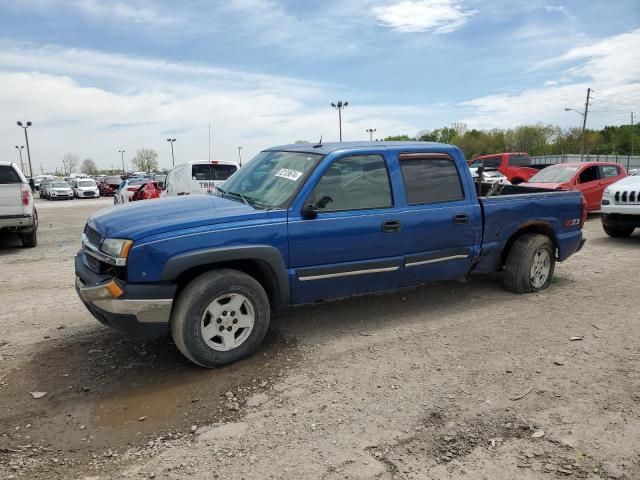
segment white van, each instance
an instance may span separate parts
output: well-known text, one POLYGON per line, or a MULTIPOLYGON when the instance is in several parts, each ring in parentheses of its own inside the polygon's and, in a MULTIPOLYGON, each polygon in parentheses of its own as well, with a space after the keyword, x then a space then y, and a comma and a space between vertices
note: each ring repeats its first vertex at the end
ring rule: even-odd
POLYGON ((208 193, 214 191, 216 187, 221 185, 234 173, 238 170, 239 166, 236 162, 214 160, 210 161, 205 160, 201 161, 191 161, 173 168, 167 175, 165 182, 165 187, 162 196, 177 196, 208 193))

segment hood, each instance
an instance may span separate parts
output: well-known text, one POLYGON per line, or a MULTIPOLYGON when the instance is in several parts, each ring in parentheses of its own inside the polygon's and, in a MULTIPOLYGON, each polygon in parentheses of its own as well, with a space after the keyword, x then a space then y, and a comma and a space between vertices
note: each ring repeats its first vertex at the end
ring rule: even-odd
POLYGON ((548 189, 557 189, 563 185, 565 187, 562 189, 571 190, 570 186, 565 182, 546 183, 540 182, 529 182, 521 184, 521 186, 548 189))
POLYGON ((82 191, 89 190, 95 190, 99 187, 95 186, 79 186, 78 189, 82 191))
POLYGON ((615 190, 626 188, 640 188, 640 176, 637 176, 627 176, 611 185, 608 187, 615 190))
POLYGON ((239 202, 211 195, 194 195, 185 197, 168 197, 148 202, 134 202, 100 211, 90 218, 88 224, 104 237, 121 238, 136 240, 153 235, 202 226, 266 217, 267 211, 259 210, 239 202))

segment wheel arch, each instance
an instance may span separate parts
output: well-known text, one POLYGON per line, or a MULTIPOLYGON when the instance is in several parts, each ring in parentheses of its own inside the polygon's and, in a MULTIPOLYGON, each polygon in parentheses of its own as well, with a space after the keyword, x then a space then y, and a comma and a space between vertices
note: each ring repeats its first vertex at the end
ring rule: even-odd
POLYGON ((558 242, 552 227, 549 223, 542 221, 534 221, 521 225, 519 228, 507 241, 501 255, 501 266, 504 265, 511 249, 516 241, 523 235, 532 233, 546 236, 550 238, 553 244, 554 250, 554 256, 557 257, 558 246, 558 242))
POLYGON ((239 246, 239 247, 205 249, 178 255, 171 258, 166 264, 161 275, 161 280, 175 282, 178 286, 177 295, 191 280, 205 272, 221 268, 231 268, 242 272, 252 277, 261 284, 265 290, 273 308, 280 309, 288 305, 289 301, 289 282, 285 264, 280 253, 275 247, 267 246, 239 246))

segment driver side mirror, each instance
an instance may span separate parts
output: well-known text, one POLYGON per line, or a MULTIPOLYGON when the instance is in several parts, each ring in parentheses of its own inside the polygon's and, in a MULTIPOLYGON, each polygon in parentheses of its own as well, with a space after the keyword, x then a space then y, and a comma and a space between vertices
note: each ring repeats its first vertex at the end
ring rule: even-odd
POLYGON ((317 208, 315 204, 308 204, 304 206, 302 210, 302 214, 305 219, 315 219, 317 216, 317 208))

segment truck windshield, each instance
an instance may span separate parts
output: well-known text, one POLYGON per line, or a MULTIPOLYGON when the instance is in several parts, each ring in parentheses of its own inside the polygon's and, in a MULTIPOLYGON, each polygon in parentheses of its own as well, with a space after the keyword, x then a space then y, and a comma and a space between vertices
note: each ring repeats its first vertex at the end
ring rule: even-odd
POLYGON ((578 169, 578 167, 560 166, 552 166, 544 169, 530 179, 528 183, 560 183, 568 181, 573 177, 578 169))
POLYGON ((226 182, 223 187, 218 189, 222 194, 237 198, 256 207, 271 208, 285 206, 303 183, 322 157, 323 155, 301 152, 266 151, 260 153, 226 182))

